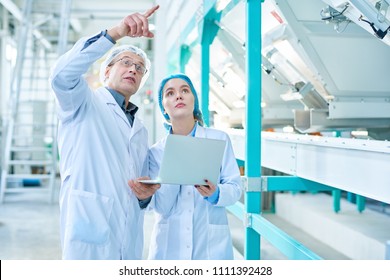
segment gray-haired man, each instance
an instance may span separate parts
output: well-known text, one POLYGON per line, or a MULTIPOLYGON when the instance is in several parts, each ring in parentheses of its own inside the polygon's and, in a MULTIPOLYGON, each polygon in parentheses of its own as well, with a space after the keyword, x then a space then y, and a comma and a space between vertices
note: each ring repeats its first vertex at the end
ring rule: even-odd
POLYGON ((147 131, 135 114, 138 108, 130 102, 131 96, 135 94, 146 80, 151 63, 143 51, 133 46, 122 46, 113 49, 102 65, 101 79, 105 86, 93 91, 88 85, 83 76, 91 65, 115 45, 116 41, 126 36, 135 37, 154 37, 148 27, 148 19, 159 7, 155 6, 142 15, 138 13, 126 16, 118 25, 93 37, 79 40, 73 48, 59 59, 52 72, 51 83, 57 101, 59 122, 58 140, 60 155, 61 188, 60 197, 61 238, 63 259, 141 259, 143 244, 143 209, 159 186, 157 185, 134 192, 127 185, 128 180, 142 176, 148 148, 147 131))

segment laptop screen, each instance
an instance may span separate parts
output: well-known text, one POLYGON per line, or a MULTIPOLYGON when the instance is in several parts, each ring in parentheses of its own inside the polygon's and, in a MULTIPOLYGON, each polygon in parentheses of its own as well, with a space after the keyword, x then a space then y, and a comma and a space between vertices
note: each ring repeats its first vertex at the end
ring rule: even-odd
POLYGON ((170 134, 167 139, 159 174, 159 178, 162 184, 197 185, 205 185, 205 179, 217 185, 220 172, 226 141, 222 140, 185 136, 170 134))

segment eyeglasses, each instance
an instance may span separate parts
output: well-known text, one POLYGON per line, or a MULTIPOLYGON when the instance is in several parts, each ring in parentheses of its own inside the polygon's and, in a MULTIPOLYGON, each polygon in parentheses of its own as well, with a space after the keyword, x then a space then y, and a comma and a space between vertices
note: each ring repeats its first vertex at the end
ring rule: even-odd
POLYGON ((134 63, 134 61, 127 57, 122 57, 122 58, 114 62, 109 64, 108 66, 111 66, 118 62, 120 62, 123 67, 129 68, 133 66, 134 65, 137 72, 142 75, 146 74, 147 70, 146 67, 140 64, 134 63))

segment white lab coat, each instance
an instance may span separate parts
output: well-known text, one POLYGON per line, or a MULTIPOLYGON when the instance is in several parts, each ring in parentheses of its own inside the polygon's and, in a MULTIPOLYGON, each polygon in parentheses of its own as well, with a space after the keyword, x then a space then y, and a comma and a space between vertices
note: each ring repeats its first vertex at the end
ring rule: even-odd
POLYGON ((137 199, 127 184, 128 180, 141 176, 148 149, 147 132, 143 124, 136 117, 132 128, 125 115, 109 91, 103 87, 94 92, 88 86, 82 75, 87 72, 90 65, 104 55, 113 45, 107 38, 102 37, 82 51, 86 39, 80 40, 70 51, 61 57, 53 69, 50 80, 57 102, 59 123, 58 138, 60 157, 61 189, 60 196, 60 222, 63 259, 138 259, 142 258, 143 242, 143 212, 140 208, 137 199))
MULTIPOLYGON (((218 202, 214 205, 203 198, 193 185, 162 185, 153 197, 150 206, 155 212, 156 221, 153 229, 149 251, 149 259, 178 259, 182 260, 201 259, 233 259, 233 246, 225 207, 233 204, 238 201, 241 195, 241 184, 239 171, 230 140, 227 134, 216 129, 206 128, 197 125, 195 137, 227 140, 220 175, 218 183, 220 191, 218 202)), ((151 147, 149 152, 150 174, 152 178, 157 177, 166 141, 166 137, 151 147)))

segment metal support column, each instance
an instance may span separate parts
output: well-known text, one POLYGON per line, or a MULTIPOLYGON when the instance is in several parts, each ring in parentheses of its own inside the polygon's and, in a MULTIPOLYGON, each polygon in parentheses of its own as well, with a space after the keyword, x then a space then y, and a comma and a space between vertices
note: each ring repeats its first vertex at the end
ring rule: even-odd
POLYGON ((191 51, 189 46, 184 44, 183 44, 180 49, 180 71, 181 73, 185 73, 185 68, 191 56, 191 51))
MULTIPOLYGON (((245 207, 249 217, 252 214, 260 214, 261 210, 261 193, 260 188, 251 189, 252 182, 259 182, 261 175, 261 83, 261 74, 260 70, 261 58, 261 0, 247 0, 246 15, 247 13, 246 36, 247 47, 246 64, 247 80, 246 109, 246 140, 245 138, 246 148, 245 173, 248 180, 248 188, 245 194, 245 207)), ((245 259, 252 259, 250 260, 260 259, 260 234, 250 227, 246 227, 245 252, 245 259)))
MULTIPOLYGON (((209 126, 210 122, 209 115, 209 84, 210 62, 210 46, 218 32, 219 28, 215 23, 216 21, 219 22, 221 18, 221 12, 217 12, 214 4, 213 8, 207 9, 207 13, 199 24, 198 29, 200 33, 201 51, 201 104, 201 109, 203 116, 204 121, 206 126, 209 126)), ((210 1, 204 1, 203 7, 210 5, 210 1)))
POLYGON ((208 108, 209 104, 209 77, 210 67, 209 63, 210 53, 209 55, 210 50, 210 46, 208 42, 203 42, 202 40, 201 49, 201 109, 203 116, 204 122, 206 126, 209 126, 209 112, 208 108))
POLYGON ((341 194, 341 190, 340 190, 337 189, 332 191, 333 201, 333 208, 336 214, 337 213, 339 212, 341 208, 340 206, 341 194))
POLYGON ((364 211, 365 207, 365 202, 366 200, 364 196, 358 195, 357 194, 356 199, 357 209, 360 213, 364 211))

